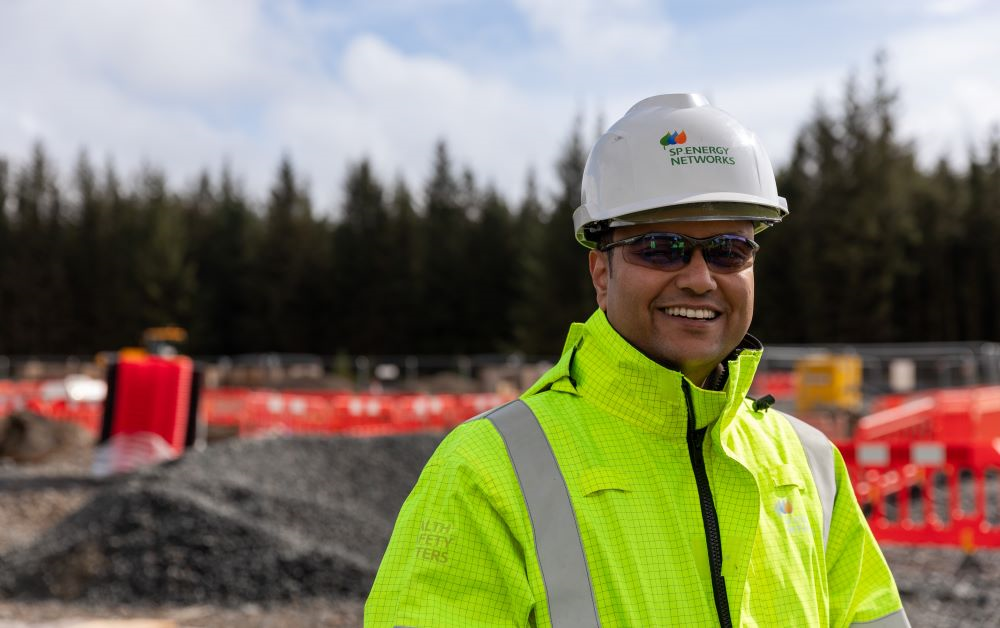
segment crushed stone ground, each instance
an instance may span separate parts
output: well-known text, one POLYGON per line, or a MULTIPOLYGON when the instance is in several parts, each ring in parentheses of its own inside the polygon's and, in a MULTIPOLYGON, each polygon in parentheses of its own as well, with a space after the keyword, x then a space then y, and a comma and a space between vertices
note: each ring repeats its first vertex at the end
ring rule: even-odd
MULTIPOLYGON (((85 473, 86 463, 63 460, 53 466, 0 465, 0 626, 68 625, 69 618, 170 618, 179 626, 360 626, 362 609, 399 508, 441 437, 441 433, 366 439, 326 437, 281 437, 226 441, 172 463, 124 476, 98 480, 85 473)), ((898 546, 884 547, 913 626, 993 626, 1000 612, 1000 551, 979 550, 971 559, 957 549, 898 546)), ((89 460, 90 452, 81 451, 81 460, 89 460)))
POLYGON ((232 441, 156 468, 111 481, 94 491, 89 500, 28 544, 8 550, 0 558, 0 596, 7 599, 84 601, 102 603, 228 604, 282 602, 314 598, 363 598, 370 588, 398 509, 441 436, 435 435, 365 439, 293 437, 232 441))

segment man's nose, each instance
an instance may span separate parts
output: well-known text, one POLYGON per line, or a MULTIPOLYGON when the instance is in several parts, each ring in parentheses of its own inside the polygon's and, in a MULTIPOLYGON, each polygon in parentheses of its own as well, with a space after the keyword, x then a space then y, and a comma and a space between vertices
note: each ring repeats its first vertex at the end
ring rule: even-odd
POLYGON ((693 252, 689 263, 679 270, 676 280, 678 287, 688 290, 696 294, 703 294, 715 289, 717 285, 713 275, 705 260, 700 247, 693 252))

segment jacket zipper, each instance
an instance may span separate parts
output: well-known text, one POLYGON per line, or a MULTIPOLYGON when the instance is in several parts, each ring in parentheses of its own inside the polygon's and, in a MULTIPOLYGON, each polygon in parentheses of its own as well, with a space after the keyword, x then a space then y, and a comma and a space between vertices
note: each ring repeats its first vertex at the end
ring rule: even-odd
POLYGON ((731 628, 732 624, 722 569, 722 559, 721 538, 717 515, 706 472, 703 450, 703 443, 707 428, 696 429, 695 415, 691 398, 690 387, 686 380, 682 380, 682 387, 685 399, 687 412, 687 444, 698 491, 708 552, 710 571, 717 614, 722 628, 731 628))

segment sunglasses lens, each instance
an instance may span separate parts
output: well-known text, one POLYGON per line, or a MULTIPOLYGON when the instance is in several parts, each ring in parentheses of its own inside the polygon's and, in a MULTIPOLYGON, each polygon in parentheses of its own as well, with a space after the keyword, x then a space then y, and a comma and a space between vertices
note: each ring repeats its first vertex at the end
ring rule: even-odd
POLYGON ((690 258, 690 253, 688 245, 683 238, 672 234, 650 234, 623 247, 626 258, 631 262, 643 266, 664 270, 674 270, 682 268, 690 258))
POLYGON ((734 235, 721 235, 708 240, 694 241, 677 234, 661 233, 651 233, 622 246, 624 255, 630 263, 660 270, 673 271, 683 268, 690 261, 695 247, 700 247, 706 263, 716 272, 723 273, 737 272, 747 267, 754 257, 755 249, 754 245, 748 238, 734 235))
POLYGON ((722 272, 733 272, 741 270, 749 264, 754 254, 754 249, 749 240, 740 236, 721 236, 714 239, 702 249, 707 263, 722 272))

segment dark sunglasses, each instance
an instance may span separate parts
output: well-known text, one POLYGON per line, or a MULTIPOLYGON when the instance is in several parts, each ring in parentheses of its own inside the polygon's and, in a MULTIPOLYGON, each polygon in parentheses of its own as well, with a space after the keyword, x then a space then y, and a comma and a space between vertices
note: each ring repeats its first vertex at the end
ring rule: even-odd
POLYGON ((681 269, 690 262, 695 249, 700 248, 705 262, 714 273, 735 273, 748 267, 752 262, 759 245, 751 239, 739 235, 725 234, 704 238, 696 238, 674 233, 646 233, 599 246, 599 250, 606 251, 620 246, 626 261, 633 264, 659 270, 674 271, 681 269))

